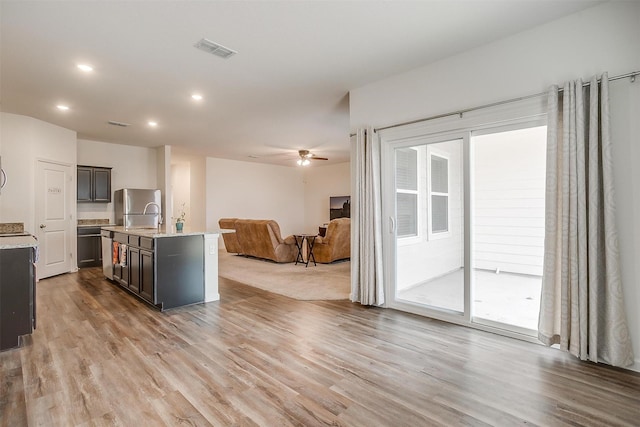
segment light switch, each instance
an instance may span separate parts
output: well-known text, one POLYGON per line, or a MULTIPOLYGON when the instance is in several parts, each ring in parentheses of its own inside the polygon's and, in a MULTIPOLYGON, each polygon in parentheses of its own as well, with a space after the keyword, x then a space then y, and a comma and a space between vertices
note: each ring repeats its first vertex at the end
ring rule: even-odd
POLYGON ((214 244, 210 244, 209 247, 209 253, 210 255, 214 255, 215 253, 215 246, 214 244))

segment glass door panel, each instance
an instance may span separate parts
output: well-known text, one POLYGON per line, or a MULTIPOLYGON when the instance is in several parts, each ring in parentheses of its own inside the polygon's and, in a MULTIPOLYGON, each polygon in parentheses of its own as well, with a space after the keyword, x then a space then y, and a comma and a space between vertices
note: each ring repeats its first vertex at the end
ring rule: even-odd
POLYGON ((544 248, 544 225, 546 154, 546 125, 521 129, 472 136, 471 147, 472 206, 471 210, 472 236, 472 321, 484 323, 534 335, 537 330, 544 248))
POLYGON ((395 297, 399 301, 463 314, 465 305, 464 284, 464 219, 463 144, 462 139, 446 141, 394 149, 396 220, 396 264, 395 297))

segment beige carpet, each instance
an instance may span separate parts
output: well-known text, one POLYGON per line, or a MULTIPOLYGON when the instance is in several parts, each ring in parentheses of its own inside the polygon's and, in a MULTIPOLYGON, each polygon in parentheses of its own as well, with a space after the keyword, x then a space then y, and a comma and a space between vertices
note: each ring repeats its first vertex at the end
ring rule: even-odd
POLYGON ((268 291, 299 300, 335 300, 348 299, 350 292, 350 261, 342 261, 332 264, 319 264, 315 266, 311 262, 307 268, 302 264, 296 265, 292 263, 281 264, 229 254, 222 248, 219 253, 219 276, 268 291))

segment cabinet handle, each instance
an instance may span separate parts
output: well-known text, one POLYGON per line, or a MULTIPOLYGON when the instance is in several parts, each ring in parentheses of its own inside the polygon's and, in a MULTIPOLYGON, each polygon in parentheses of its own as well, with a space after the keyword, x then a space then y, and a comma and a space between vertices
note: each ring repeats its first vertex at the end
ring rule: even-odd
POLYGON ((44 224, 40 224, 39 228, 40 227, 42 229, 46 228, 46 225, 44 224))

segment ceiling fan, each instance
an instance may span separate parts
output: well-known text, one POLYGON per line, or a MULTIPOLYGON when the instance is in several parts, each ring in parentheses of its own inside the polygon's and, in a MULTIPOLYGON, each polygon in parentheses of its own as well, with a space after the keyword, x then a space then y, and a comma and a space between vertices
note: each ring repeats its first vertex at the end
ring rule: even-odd
POLYGON ((300 158, 297 160, 297 164, 301 166, 307 166, 309 165, 311 160, 328 160, 328 158, 324 157, 319 157, 314 154, 309 152, 309 150, 299 150, 298 153, 300 158))

